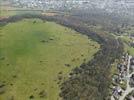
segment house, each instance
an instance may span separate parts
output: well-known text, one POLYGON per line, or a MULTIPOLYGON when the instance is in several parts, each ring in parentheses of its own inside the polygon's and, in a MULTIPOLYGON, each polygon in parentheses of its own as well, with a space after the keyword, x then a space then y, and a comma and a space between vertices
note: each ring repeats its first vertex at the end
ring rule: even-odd
POLYGON ((134 56, 132 59, 131 57, 130 64, 132 66, 134 66, 134 56))
POLYGON ((132 74, 132 76, 130 78, 130 82, 129 83, 131 87, 134 87, 134 74, 132 74))
POLYGON ((114 98, 119 99, 119 98, 122 94, 122 90, 120 86, 117 86, 113 88, 113 94, 114 98))

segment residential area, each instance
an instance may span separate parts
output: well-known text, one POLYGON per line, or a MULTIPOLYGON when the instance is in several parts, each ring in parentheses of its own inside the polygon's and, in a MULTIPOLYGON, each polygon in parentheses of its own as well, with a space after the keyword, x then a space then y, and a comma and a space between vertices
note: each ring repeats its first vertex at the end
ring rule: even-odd
POLYGON ((124 7, 122 8, 126 8, 124 9, 131 7, 130 9, 132 8, 134 4, 129 2, 118 0, 120 1, 114 0, 106 2, 105 2, 102 0, 4 0, 2 1, 7 1, 11 3, 13 5, 11 6, 22 8, 38 9, 43 10, 68 10, 80 8, 83 9, 87 9, 91 8, 92 9, 99 8, 104 10, 109 11, 111 12, 115 10, 114 8, 113 10, 113 5, 116 9, 119 8, 120 10, 120 5, 124 7), (124 5, 125 4, 127 5, 124 5))
POLYGON ((112 91, 112 95, 111 100, 132 100, 134 99, 134 96, 131 95, 126 99, 126 96, 134 90, 134 57, 133 57, 127 53, 123 55, 119 64, 117 64, 117 74, 113 75, 113 80, 111 81, 113 81, 112 85, 113 85, 112 91))
POLYGON ((88 7, 85 5, 90 5, 88 4, 92 3, 87 0, 10 0, 9 2, 11 3, 13 7, 23 8, 32 9, 48 10, 53 10, 51 9, 59 10, 63 9, 62 10, 75 8, 79 7, 84 8, 88 7))

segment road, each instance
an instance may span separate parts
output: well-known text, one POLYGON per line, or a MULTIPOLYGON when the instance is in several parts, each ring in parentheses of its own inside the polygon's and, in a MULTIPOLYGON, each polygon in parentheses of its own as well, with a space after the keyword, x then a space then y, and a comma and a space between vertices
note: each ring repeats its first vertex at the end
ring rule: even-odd
POLYGON ((118 99, 120 100, 124 100, 126 96, 134 90, 134 88, 131 88, 129 84, 130 80, 130 78, 134 72, 130 74, 130 70, 129 72, 130 66, 130 59, 133 57, 129 56, 128 60, 127 69, 127 87, 125 91, 124 90, 123 95, 118 99))

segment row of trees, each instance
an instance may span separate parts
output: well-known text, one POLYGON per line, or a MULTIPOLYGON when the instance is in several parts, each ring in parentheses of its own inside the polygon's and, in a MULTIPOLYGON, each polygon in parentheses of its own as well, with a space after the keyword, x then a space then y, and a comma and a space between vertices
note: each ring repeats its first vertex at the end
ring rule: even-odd
POLYGON ((96 41, 101 44, 101 48, 98 53, 94 55, 94 59, 93 59, 87 63, 83 63, 80 67, 75 68, 70 74, 70 78, 61 85, 61 92, 60 96, 65 100, 110 100, 109 95, 109 88, 111 81, 110 72, 111 68, 111 64, 115 61, 113 60, 120 58, 121 55, 122 57, 123 51, 123 44, 121 40, 115 38, 108 34, 101 34, 94 32, 93 32, 80 20, 74 17, 68 16, 58 16, 53 18, 55 20, 59 23, 63 25, 67 26, 83 34, 85 34, 96 41))

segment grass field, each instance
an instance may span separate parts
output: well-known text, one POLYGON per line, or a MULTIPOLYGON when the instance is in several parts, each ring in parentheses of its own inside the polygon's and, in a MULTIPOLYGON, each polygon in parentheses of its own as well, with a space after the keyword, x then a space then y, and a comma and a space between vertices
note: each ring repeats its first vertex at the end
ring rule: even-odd
POLYGON ((72 69, 78 66, 84 62, 90 60, 93 56, 99 49, 99 44, 91 40, 86 36, 80 34, 70 29, 57 24, 53 22, 44 22, 38 19, 25 19, 15 23, 10 23, 6 26, 0 27, 0 100, 32 100, 30 99, 39 100, 59 100, 59 94, 60 90, 59 86, 68 76, 72 69))
POLYGON ((125 51, 129 53, 130 55, 134 56, 134 48, 132 46, 128 45, 128 44, 132 42, 132 38, 131 40, 129 36, 121 36, 120 38, 124 41, 125 51))
POLYGON ((6 17, 11 16, 16 14, 16 12, 15 11, 11 11, 1 10, 0 13, 0 17, 6 17))
POLYGON ((2 18, 16 15, 30 14, 41 14, 41 11, 36 10, 32 10, 28 9, 30 10, 26 9, 20 8, 11 7, 10 5, 6 6, 1 6, 0 4, 0 19, 2 16, 2 18))
MULTIPOLYGON (((27 11, 23 10, 25 11, 21 10, 12 10, 12 8, 7 8, 8 10, 5 9, 5 8, 1 8, 0 13, 0 17, 5 18, 3 17, 8 17, 16 15, 30 14, 41 14, 41 12, 39 11, 31 11, 33 10, 29 11, 31 10, 27 11), (9 9, 10 9, 11 10, 9 10, 9 9)), ((13 9, 14 9, 14 8, 13 7, 13 9)))
POLYGON ((126 44, 125 45, 125 51, 128 51, 129 54, 133 56, 134 56, 134 48, 129 46, 126 44))

